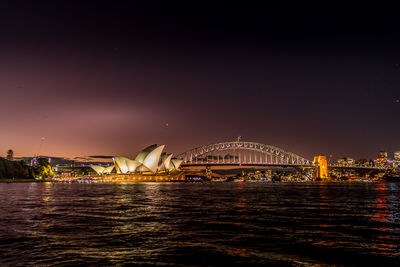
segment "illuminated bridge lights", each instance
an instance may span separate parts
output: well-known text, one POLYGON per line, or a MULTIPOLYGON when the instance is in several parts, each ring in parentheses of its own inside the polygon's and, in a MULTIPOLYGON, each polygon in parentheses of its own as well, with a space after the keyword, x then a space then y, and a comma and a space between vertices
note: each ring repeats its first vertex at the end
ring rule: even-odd
POLYGON ((224 163, 254 164, 293 165, 312 165, 311 161, 295 154, 273 146, 251 142, 226 142, 222 143, 212 144, 192 149, 179 155, 176 157, 183 160, 184 164, 219 164, 224 163))

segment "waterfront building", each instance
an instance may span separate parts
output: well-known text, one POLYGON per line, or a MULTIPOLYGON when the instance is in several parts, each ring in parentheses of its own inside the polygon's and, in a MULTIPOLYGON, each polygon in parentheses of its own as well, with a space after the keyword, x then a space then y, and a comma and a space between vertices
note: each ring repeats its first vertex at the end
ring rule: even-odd
POLYGON ((395 153, 394 151, 394 162, 397 167, 400 163, 400 151, 396 151, 395 153))
POLYGON ((91 165, 91 168, 96 171, 97 174, 104 175, 109 174, 113 171, 114 167, 114 165, 112 166, 105 167, 98 165, 91 165))
POLYGON ((51 168, 55 175, 59 177, 78 177, 90 175, 95 175, 97 172, 94 171, 93 166, 88 167, 90 166, 85 165, 83 166, 65 165, 59 166, 61 165, 56 165, 51 168))
POLYGON ((168 154, 162 151, 166 145, 160 145, 154 144, 144 149, 138 153, 135 159, 131 159, 124 157, 119 156, 113 158, 114 165, 117 173, 119 174, 140 173, 153 173, 168 172, 173 171, 178 169, 183 161, 179 159, 174 158, 172 153, 168 154))
POLYGON ((380 152, 379 150, 378 157, 376 158, 383 160, 385 160, 386 161, 388 157, 388 155, 387 151, 381 150, 380 152))

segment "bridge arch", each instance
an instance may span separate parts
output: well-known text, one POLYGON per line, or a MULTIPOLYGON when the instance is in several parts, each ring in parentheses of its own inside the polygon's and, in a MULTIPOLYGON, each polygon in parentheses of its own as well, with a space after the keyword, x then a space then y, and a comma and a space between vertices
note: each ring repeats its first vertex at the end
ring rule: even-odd
POLYGON ((313 165, 313 162, 296 154, 274 146, 253 142, 234 141, 232 142, 224 142, 206 145, 192 149, 178 155, 177 158, 182 159, 184 164, 190 164, 219 163, 242 163, 246 164, 250 163, 267 164, 292 165, 313 165), (252 156, 251 152, 253 152, 254 157, 252 160, 252 156))

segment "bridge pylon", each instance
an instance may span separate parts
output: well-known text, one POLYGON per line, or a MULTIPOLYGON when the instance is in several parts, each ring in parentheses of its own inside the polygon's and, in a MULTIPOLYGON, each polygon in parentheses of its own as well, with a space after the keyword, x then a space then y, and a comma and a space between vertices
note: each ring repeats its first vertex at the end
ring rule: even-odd
POLYGON ((327 167, 328 167, 326 156, 322 155, 316 155, 318 156, 314 156, 314 160, 313 163, 318 165, 316 175, 317 178, 324 179, 328 178, 328 171, 327 167))

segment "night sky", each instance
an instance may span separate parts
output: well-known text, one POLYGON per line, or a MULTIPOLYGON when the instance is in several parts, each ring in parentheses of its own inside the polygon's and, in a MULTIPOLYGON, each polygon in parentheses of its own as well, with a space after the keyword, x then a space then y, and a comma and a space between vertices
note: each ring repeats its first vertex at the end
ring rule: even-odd
POLYGON ((372 159, 381 148, 391 153, 400 149, 400 123, 400 18, 397 6, 380 2, 375 5, 342 5, 338 2, 297 4, 285 1, 267 6, 252 7, 213 5, 200 1, 190 5, 181 3, 160 5, 153 2, 149 6, 135 6, 123 1, 4 1, 0 1, 0 151, 14 150, 16 156, 32 156, 37 153, 54 156, 122 155, 132 157, 141 149, 153 143, 166 144, 166 151, 177 153, 205 144, 236 139, 240 135, 244 141, 254 141, 277 146, 311 159, 316 154, 372 159), (46 138, 41 147, 41 137, 46 138))

